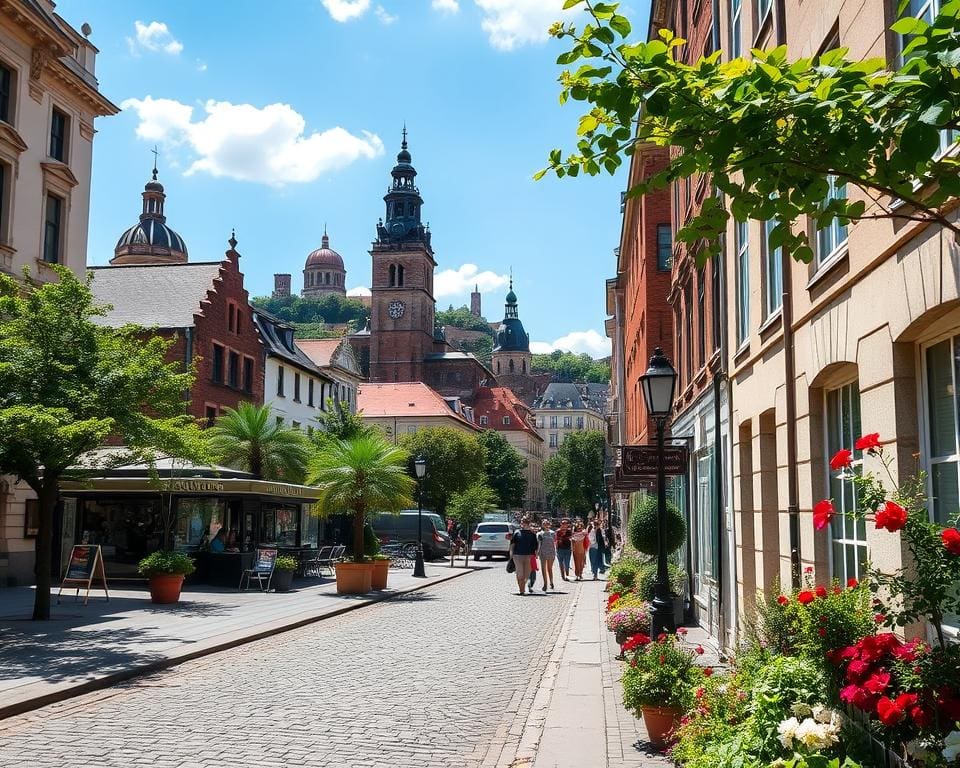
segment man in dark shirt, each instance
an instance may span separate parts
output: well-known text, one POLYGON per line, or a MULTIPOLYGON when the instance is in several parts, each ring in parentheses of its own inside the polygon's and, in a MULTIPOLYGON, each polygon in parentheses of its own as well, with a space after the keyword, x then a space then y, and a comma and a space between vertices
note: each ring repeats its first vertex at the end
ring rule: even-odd
POLYGON ((527 585, 531 571, 531 560, 538 550, 538 541, 536 535, 531 529, 531 521, 528 515, 521 518, 521 528, 514 533, 511 539, 511 555, 513 559, 520 595, 526 594, 527 585))

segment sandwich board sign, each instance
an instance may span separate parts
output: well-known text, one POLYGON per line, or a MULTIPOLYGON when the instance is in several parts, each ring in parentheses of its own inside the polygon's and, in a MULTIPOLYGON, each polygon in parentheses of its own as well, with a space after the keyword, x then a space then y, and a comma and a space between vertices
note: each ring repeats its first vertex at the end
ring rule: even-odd
POLYGON ((96 578, 101 581, 107 602, 109 597, 101 549, 99 545, 74 545, 71 550, 65 574, 58 593, 58 605, 64 587, 76 587, 76 593, 75 598, 78 598, 80 589, 85 587, 86 591, 83 605, 87 604, 92 583, 96 578))

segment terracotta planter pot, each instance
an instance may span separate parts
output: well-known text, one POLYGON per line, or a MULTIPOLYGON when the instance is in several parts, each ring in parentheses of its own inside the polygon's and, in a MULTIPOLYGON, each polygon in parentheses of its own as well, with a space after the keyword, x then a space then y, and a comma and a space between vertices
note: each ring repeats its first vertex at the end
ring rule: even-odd
POLYGON ((667 707, 652 707, 645 706, 641 708, 644 723, 651 743, 659 749, 666 747, 669 742, 669 734, 679 725, 680 717, 679 709, 667 707))
POLYGON ((183 574, 154 574, 149 577, 149 585, 151 596, 151 602, 159 604, 169 604, 178 603, 182 585, 185 578, 183 574))
POLYGON ((363 563, 347 562, 337 563, 335 567, 337 590, 338 594, 364 594, 372 590, 372 577, 374 566, 372 560, 363 563))
POLYGON ((373 567, 371 585, 373 590, 381 590, 386 589, 390 564, 391 560, 373 560, 373 567))

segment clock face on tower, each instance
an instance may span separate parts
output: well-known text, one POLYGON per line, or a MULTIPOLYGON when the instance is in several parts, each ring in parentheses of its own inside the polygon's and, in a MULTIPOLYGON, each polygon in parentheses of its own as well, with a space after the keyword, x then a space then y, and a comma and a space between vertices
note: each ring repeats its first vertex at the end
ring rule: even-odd
POLYGON ((389 316, 393 319, 398 319, 402 317, 404 313, 405 307, 404 302, 397 300, 389 302, 388 309, 389 316))

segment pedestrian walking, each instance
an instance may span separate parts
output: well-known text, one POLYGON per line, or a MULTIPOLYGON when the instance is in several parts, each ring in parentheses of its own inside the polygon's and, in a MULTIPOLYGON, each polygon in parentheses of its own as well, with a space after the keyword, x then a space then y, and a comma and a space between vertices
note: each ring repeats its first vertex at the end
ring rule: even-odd
POLYGON ((529 516, 523 516, 521 520, 521 527, 511 536, 510 551, 514 566, 520 595, 526 594, 531 573, 531 557, 536 556, 538 548, 538 541, 536 535, 531 529, 531 521, 529 516))
POLYGON ((592 522, 588 525, 586 544, 587 544, 590 567, 594 580, 597 580, 601 565, 602 551, 602 535, 596 522, 592 522))
POLYGON ((543 592, 547 592, 548 588, 555 591, 553 567, 557 554, 556 534, 552 529, 552 525, 550 519, 543 519, 541 529, 538 533, 539 556, 543 582, 543 592))
POLYGON ((575 524, 571 540, 572 555, 574 562, 574 570, 576 581, 581 581, 585 564, 587 538, 582 521, 578 519, 575 524))
POLYGON ((597 562, 600 574, 605 573, 607 567, 606 562, 607 542, 605 534, 604 525, 600 522, 595 521, 594 528, 597 544, 597 562))
POLYGON ((569 581, 572 552, 572 545, 573 531, 568 518, 564 518, 559 528, 556 532, 556 536, 557 558, 561 574, 561 578, 565 581, 569 581))

